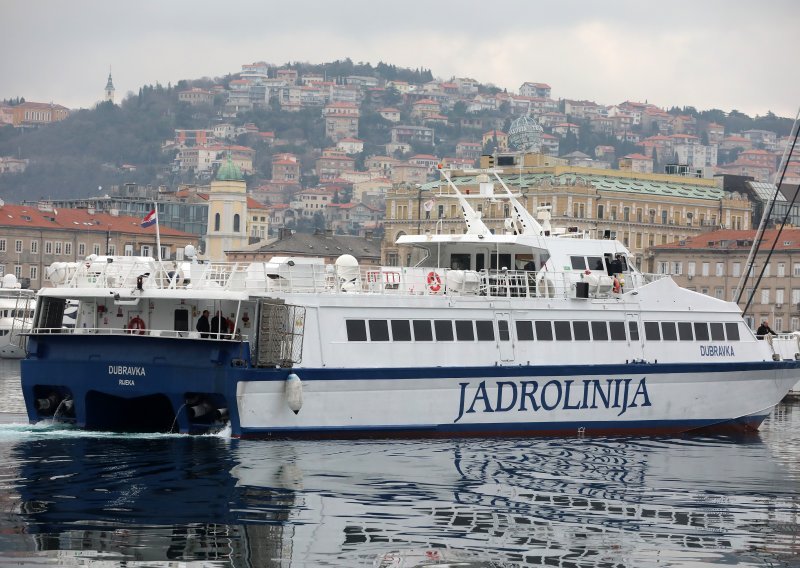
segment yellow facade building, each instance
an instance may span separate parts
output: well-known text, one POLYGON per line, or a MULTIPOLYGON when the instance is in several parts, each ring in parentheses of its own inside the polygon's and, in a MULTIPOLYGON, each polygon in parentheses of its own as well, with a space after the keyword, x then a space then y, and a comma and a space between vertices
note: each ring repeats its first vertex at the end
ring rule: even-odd
MULTIPOLYGON (((579 232, 586 232, 591 238, 616 238, 628 247, 636 257, 638 266, 645 271, 654 271, 651 247, 671 243, 720 228, 746 230, 751 228, 751 205, 745 196, 724 191, 712 180, 662 174, 648 174, 557 165, 527 166, 536 159, 527 157, 522 164, 493 164, 500 177, 534 216, 540 208, 549 207, 552 227, 563 227, 579 232)), ((405 265, 412 261, 411 251, 394 245, 398 237, 407 234, 444 233, 461 235, 465 230, 462 212, 454 193, 446 183, 431 182, 420 186, 398 185, 387 193, 383 260, 386 264, 405 265)), ((485 224, 495 232, 505 231, 505 220, 509 217, 508 202, 501 199, 480 196, 476 171, 455 171, 450 174, 454 183, 480 213, 485 224)), ((494 180, 496 195, 504 192, 502 186, 494 180)))

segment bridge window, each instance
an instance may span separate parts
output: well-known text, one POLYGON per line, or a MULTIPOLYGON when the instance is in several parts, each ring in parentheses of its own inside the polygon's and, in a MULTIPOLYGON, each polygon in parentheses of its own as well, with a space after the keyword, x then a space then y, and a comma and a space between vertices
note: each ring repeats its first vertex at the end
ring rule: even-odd
POLYGON ((739 328, 738 323, 734 322, 725 323, 725 328, 728 341, 737 341, 740 339, 739 332, 739 328))
POLYGON ((725 339, 724 331, 724 327, 722 323, 718 322, 711 322, 710 325, 711 335, 711 339, 715 341, 724 341, 725 339))
POLYGON ((561 341, 572 341, 572 333, 571 326, 569 321, 554 321, 555 334, 556 340, 561 341))
POLYGON ((648 341, 660 341, 661 338, 660 329, 658 322, 646 321, 644 324, 645 336, 648 341))
POLYGON ((607 325, 605 321, 592 321, 591 324, 592 332, 592 336, 595 341, 607 341, 609 338, 607 325))
POLYGON ((675 322, 662 322, 662 333, 664 341, 677 341, 677 334, 675 322))
POLYGON ((694 327, 695 337, 697 341, 709 341, 709 333, 708 324, 705 322, 694 322, 693 327, 694 327))
POLYGON ((692 326, 691 322, 678 322, 678 330, 679 336, 681 341, 693 341, 694 339, 692 331, 692 326))
POLYGON ((577 341, 590 341, 589 326, 589 321, 574 321, 573 324, 574 339, 577 341))

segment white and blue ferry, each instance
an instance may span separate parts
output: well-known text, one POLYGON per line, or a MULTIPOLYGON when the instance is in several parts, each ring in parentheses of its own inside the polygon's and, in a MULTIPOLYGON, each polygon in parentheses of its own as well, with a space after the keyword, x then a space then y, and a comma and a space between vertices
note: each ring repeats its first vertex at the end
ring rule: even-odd
POLYGON ((398 242, 419 252, 414 266, 362 267, 348 254, 327 265, 322 259, 278 257, 266 262, 227 264, 200 261, 164 262, 142 257, 89 257, 85 262, 50 266, 53 287, 40 290, 22 371, 22 386, 30 422, 60 419, 86 429, 199 433, 228 426, 235 437, 437 437, 680 433, 695 430, 755 430, 800 377, 796 338, 758 339, 744 322, 737 305, 678 287, 670 278, 640 273, 627 249, 619 242, 550 227, 547 210, 533 217, 492 170, 479 173, 480 192, 463 196, 445 173, 441 196, 459 200, 466 226, 464 234, 403 235, 398 242), (488 197, 509 201, 504 234, 492 234, 470 203, 488 197), (196 322, 205 310, 227 322, 209 333, 196 331, 196 322), (74 325, 64 326, 64 312, 76 309, 74 325))

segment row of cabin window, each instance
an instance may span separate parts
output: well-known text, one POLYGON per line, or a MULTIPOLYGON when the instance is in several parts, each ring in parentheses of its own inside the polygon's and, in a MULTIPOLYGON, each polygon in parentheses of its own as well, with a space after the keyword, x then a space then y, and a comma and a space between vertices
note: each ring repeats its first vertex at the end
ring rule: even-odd
MULTIPOLYGON (((369 329, 369 340, 378 342, 399 341, 412 341, 412 328, 414 341, 449 341, 495 341, 493 320, 346 320, 346 326, 348 341, 368 341, 367 329, 369 329)), ((628 336, 624 321, 578 321, 520 320, 516 322, 517 339, 521 341, 573 341, 626 341, 629 335, 631 340, 638 341, 639 337, 638 323, 628 321, 628 336)), ((736 341, 740 339, 737 322, 722 323, 718 322, 645 322, 645 338, 650 341, 710 341, 736 341)), ((510 340, 508 321, 498 319, 498 335, 501 342, 510 340)))
MULTIPOLYGON (((367 341, 367 326, 369 330, 369 340, 383 342, 390 341, 389 329, 391 328, 391 341, 412 341, 412 327, 414 341, 434 341, 434 332, 437 341, 475 341, 495 341, 494 324, 492 320, 389 320, 346 320, 346 326, 348 341, 367 341)), ((501 340, 506 341, 510 340, 508 322, 504 320, 498 320, 498 333, 501 340)))

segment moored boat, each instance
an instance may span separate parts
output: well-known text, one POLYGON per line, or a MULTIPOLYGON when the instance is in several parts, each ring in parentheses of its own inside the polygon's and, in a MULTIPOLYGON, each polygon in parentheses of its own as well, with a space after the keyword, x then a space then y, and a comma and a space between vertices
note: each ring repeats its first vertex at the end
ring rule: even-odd
POLYGON ((229 425, 234 437, 497 436, 679 433, 698 429, 755 429, 800 377, 800 349, 785 338, 762 341, 746 326, 737 305, 680 288, 669 277, 641 273, 626 247, 612 239, 592 239, 570 228, 551 228, 547 209, 532 216, 492 170, 478 175, 479 193, 464 196, 444 172, 442 197, 459 203, 467 230, 462 234, 404 235, 397 242, 418 252, 414 266, 361 267, 353 256, 343 254, 331 265, 320 259, 280 257, 246 264, 204 262, 187 249, 187 261, 164 262, 142 257, 90 257, 84 262, 50 267, 54 287, 41 289, 21 376, 29 420, 60 419, 84 428, 110 430, 203 432, 229 425), (508 202, 505 233, 491 233, 470 201, 490 198, 508 202), (194 325, 206 309, 214 317, 208 329, 194 325), (74 327, 65 326, 64 311, 77 305, 74 327))
POLYGON ((0 280, 0 358, 19 359, 25 357, 25 334, 31 329, 33 313, 35 304, 35 291, 23 289, 13 274, 6 274, 0 280))

